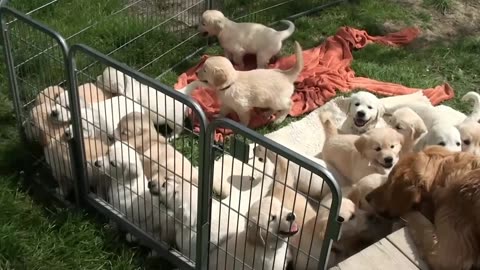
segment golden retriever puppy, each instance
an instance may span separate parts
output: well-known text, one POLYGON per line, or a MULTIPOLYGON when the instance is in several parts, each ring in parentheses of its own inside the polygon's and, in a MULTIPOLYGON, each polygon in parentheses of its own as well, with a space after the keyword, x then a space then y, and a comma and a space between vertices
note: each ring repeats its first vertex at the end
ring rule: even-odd
POLYGON ((220 115, 224 116, 233 111, 238 114, 241 124, 248 125, 250 121, 250 112, 254 107, 270 109, 275 115, 274 123, 279 124, 286 118, 290 110, 291 104, 291 96, 294 91, 294 83, 303 68, 303 58, 302 49, 296 41, 296 56, 297 60, 294 66, 290 70, 268 69, 260 69, 248 71, 236 71, 230 61, 223 57, 218 56, 208 58, 201 69, 197 73, 199 80, 210 85, 216 91, 221 103, 220 115))
MULTIPOLYGON (((73 181, 71 164, 72 160, 70 154, 70 148, 66 138, 63 136, 59 139, 52 138, 50 144, 44 148, 44 153, 46 162, 51 167, 53 176, 58 183, 60 192, 64 195, 67 195, 72 189, 73 181)), ((106 198, 106 192, 108 184, 104 181, 102 173, 91 164, 93 162, 98 158, 106 154, 109 146, 103 140, 88 138, 84 138, 84 146, 87 170, 87 176, 90 187, 101 197, 106 198)))
MULTIPOLYGON (((427 206, 432 206, 428 204, 431 200, 431 193, 433 188, 445 186, 446 178, 451 174, 455 174, 458 178, 461 174, 475 169, 480 168, 480 158, 470 153, 464 152, 452 152, 440 146, 431 146, 420 152, 408 154, 399 161, 390 173, 386 182, 382 185, 371 192, 366 197, 367 202, 381 215, 387 217, 398 217, 406 213, 416 207, 422 207, 422 203, 427 203, 427 206)), ((431 216, 431 212, 425 212, 424 215, 431 216)))
POLYGON ((287 245, 288 238, 294 236, 298 231, 298 227, 295 214, 282 206, 281 202, 272 196, 267 196, 253 203, 249 210, 247 224, 245 230, 237 235, 233 235, 226 240, 219 248, 215 249, 210 252, 210 262, 209 269, 257 269, 284 270, 290 257, 287 245))
POLYGON ((58 141, 63 135, 65 130, 69 125, 56 122, 51 118, 51 114, 53 107, 53 103, 46 102, 32 108, 24 124, 24 128, 26 136, 28 140, 34 142, 38 142, 42 146, 46 146, 50 143, 52 138, 58 141))
POLYGON ((404 143, 402 147, 401 155, 411 152, 422 136, 427 133, 427 128, 421 117, 411 109, 407 107, 403 107, 396 110, 390 115, 385 115, 384 117, 389 125, 403 135, 404 139, 404 143))
POLYGON ((63 88, 59 86, 49 86, 40 92, 37 96, 35 100, 35 105, 39 105, 47 102, 52 103, 64 92, 65 92, 64 88, 63 88))
POLYGON ((473 121, 466 121, 457 126, 460 133, 462 142, 462 151, 471 153, 477 156, 480 156, 480 123, 473 121))
POLYGON ((434 215, 433 224, 418 212, 410 213, 406 215, 407 225, 414 241, 417 245, 421 253, 432 270, 446 270, 453 269, 468 270, 480 267, 480 215, 477 213, 480 208, 480 169, 476 169, 465 173, 460 177, 454 173, 450 174, 446 180, 445 187, 435 188, 432 193, 432 197, 434 208, 434 215))
POLYGON ((114 131, 114 139, 126 142, 130 145, 134 146, 138 153, 144 153, 148 149, 150 149, 151 145, 160 143, 161 144, 166 144, 166 139, 160 134, 156 131, 152 121, 148 117, 148 116, 139 112, 131 112, 124 116, 120 121, 114 131))
POLYGON ((226 18, 223 13, 217 10, 206 10, 202 15, 201 22, 199 26, 199 31, 204 35, 213 36, 217 36, 220 44, 224 51, 224 55, 228 58, 232 60, 241 67, 244 67, 243 58, 245 54, 256 54, 257 62, 257 68, 265 68, 272 57, 279 53, 282 47, 282 42, 293 34, 295 27, 291 21, 284 20, 280 21, 288 26, 288 30, 277 31, 269 27, 256 23, 237 23, 226 18))
POLYGON ((330 119, 331 114, 327 112, 319 114, 324 127, 326 137, 323 149, 321 155, 324 161, 336 168, 339 173, 344 176, 350 184, 354 184, 364 177, 374 173, 387 174, 398 160, 403 143, 403 136, 392 128, 375 128, 368 131, 361 135, 343 134, 338 134, 337 128, 330 119))

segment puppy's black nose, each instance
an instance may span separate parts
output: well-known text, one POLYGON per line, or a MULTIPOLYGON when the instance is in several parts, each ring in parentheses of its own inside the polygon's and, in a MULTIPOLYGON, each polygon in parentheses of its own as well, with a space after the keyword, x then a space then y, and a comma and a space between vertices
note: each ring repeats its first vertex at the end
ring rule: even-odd
POLYGON ((97 167, 101 167, 101 164, 98 160, 94 162, 94 165, 97 167))
POLYGON ((357 113, 357 117, 361 117, 362 118, 366 116, 364 115, 366 115, 364 111, 358 111, 357 113))
POLYGON ((385 157, 384 159, 385 163, 390 164, 393 162, 393 158, 391 157, 385 157))
POLYGON ((147 185, 149 189, 152 189, 156 187, 156 183, 153 181, 149 181, 147 185))
POLYGON ((65 132, 64 133, 67 138, 70 138, 71 134, 71 131, 69 130, 65 130, 65 132))
POLYGON ((295 217, 294 213, 291 212, 287 214, 286 220, 290 222, 291 222, 295 221, 295 217))
POLYGON ((107 135, 107 139, 111 142, 114 142, 115 140, 114 136, 110 135, 107 135))
POLYGON ((52 118, 53 117, 57 117, 59 114, 57 110, 52 110, 51 113, 52 118))

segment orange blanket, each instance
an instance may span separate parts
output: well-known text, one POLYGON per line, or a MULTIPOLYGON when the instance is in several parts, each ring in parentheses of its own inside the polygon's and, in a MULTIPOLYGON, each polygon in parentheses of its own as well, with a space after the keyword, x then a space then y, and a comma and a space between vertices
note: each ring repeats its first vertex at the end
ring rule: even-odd
MULTIPOLYGON (((401 31, 383 36, 371 36, 365 31, 347 27, 341 27, 335 35, 330 37, 321 45, 303 52, 305 67, 297 79, 295 92, 292 96, 293 104, 290 111, 290 115, 295 117, 314 110, 336 96, 336 90, 347 92, 357 88, 363 88, 375 93, 387 96, 409 94, 423 89, 410 88, 397 84, 379 81, 362 77, 355 77, 355 73, 350 66, 353 59, 352 49, 361 49, 372 42, 392 46, 401 46, 409 43, 418 36, 419 30, 415 28, 407 28, 401 31)), ((214 91, 210 89, 196 89, 192 94, 193 98, 200 104, 209 120, 219 113, 219 103, 214 91)), ((453 89, 447 84, 435 87, 423 90, 424 95, 428 97, 433 105, 454 97, 453 89)), ((204 55, 199 64, 191 68, 179 76, 178 81, 174 87, 178 90, 197 78, 195 72, 209 56, 204 55)), ((254 109, 249 126, 254 129, 263 126, 271 122, 274 116, 265 115, 260 109, 254 109)), ((280 59, 270 65, 269 68, 289 69, 295 62, 295 56, 291 55, 280 59)), ((223 129, 215 135, 215 140, 220 140, 231 132, 223 129)), ((256 66, 254 60, 246 59, 245 63, 248 69, 256 66)), ((227 116, 238 121, 238 117, 234 113, 227 116)), ((196 131, 198 131, 198 124, 194 123, 196 131)))

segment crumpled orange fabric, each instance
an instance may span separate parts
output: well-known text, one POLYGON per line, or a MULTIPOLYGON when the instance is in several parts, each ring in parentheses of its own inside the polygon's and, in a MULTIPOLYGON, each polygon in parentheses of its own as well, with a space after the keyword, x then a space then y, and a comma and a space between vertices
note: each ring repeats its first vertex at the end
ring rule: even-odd
MULTIPOLYGON (((362 48, 371 43, 376 43, 391 46, 400 46, 408 44, 416 38, 420 32, 418 28, 407 28, 400 31, 383 36, 370 36, 366 31, 348 27, 341 27, 335 35, 330 37, 321 45, 303 52, 305 65, 295 84, 295 91, 292 97, 292 106, 289 114, 295 117, 309 112, 324 104, 336 95, 336 90, 347 92, 357 88, 363 88, 375 93, 388 96, 408 94, 422 90, 425 96, 429 98, 432 104, 435 105, 454 97, 454 90, 446 83, 435 88, 423 89, 411 88, 393 83, 379 81, 363 77, 355 77, 355 71, 350 67, 353 59, 352 50, 362 48)), ((192 96, 201 106, 210 121, 219 111, 220 104, 214 90, 200 88, 193 91, 192 96)), ((195 73, 209 56, 204 55, 198 64, 179 76, 178 80, 174 87, 178 89, 197 79, 195 73)), ((267 115, 260 109, 253 109, 249 128, 258 128, 266 125, 273 120, 275 116, 267 115)), ((280 59, 270 64, 269 68, 289 69, 295 62, 295 56, 291 55, 280 59)), ((230 130, 221 129, 216 132, 215 141, 222 141, 224 136, 231 134, 230 130)), ((256 65, 254 57, 246 56, 245 62, 246 70, 253 69, 256 65)), ((227 117, 238 121, 237 114, 231 113, 227 117)), ((198 132, 198 123, 194 120, 194 129, 198 132)))

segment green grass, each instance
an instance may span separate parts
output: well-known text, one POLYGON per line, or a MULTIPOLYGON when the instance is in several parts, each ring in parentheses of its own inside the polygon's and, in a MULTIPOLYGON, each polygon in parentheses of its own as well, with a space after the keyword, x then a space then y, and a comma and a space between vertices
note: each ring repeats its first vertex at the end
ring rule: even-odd
MULTIPOLYGON (((8 91, 5 67, 0 65, 0 166, 0 227, 0 269, 133 269, 144 266, 139 250, 124 245, 113 232, 82 212, 73 212, 57 209, 44 202, 33 201, 17 183, 17 178, 6 180, 8 176, 23 168, 25 160, 24 149, 16 132, 16 120, 8 91)), ((153 13, 146 17, 140 17, 131 9, 120 11, 121 0, 87 0, 81 1, 65 0, 35 12, 30 16, 56 29, 66 37, 74 36, 68 40, 69 44, 84 43, 104 53, 111 53, 112 57, 154 77, 162 74, 195 49, 206 43, 204 39, 196 38, 179 47, 175 52, 166 54, 168 50, 193 33, 195 28, 173 33, 166 30, 177 26, 173 20, 159 27, 155 27, 163 18, 158 14, 153 13), (125 41, 136 40, 122 48, 125 41), (89 30, 79 33, 81 29, 88 26, 89 30), (138 34, 150 30, 144 36, 138 34)), ((377 45, 369 45, 364 49, 354 52, 353 68, 358 76, 364 76, 384 81, 400 83, 410 87, 426 88, 447 82, 455 88, 456 98, 445 103, 464 112, 469 112, 471 105, 460 103, 459 98, 468 91, 475 91, 480 83, 480 65, 477 60, 480 53, 480 37, 465 36, 450 40, 430 43, 423 47, 408 46, 404 48, 393 48, 377 45)), ((415 10, 396 4, 396 1, 362 0, 331 8, 314 16, 300 18, 295 21, 297 31, 286 43, 282 55, 293 53, 293 40, 298 40, 305 49, 317 46, 329 36, 334 35, 340 26, 350 26, 367 30, 372 35, 384 34, 383 23, 388 22, 401 25, 409 25, 420 21, 424 27, 436 23, 428 12, 415 10)), ((30 30, 20 23, 16 23, 12 45, 15 51, 15 64, 24 63, 16 69, 20 77, 21 99, 25 102, 30 102, 42 88, 65 80, 65 70, 58 49, 49 49, 43 56, 30 58, 53 45, 53 41, 42 34, 30 30)), ((269 13, 243 17, 252 10, 268 6, 273 0, 254 1, 254 7, 246 7, 253 1, 240 1, 228 0, 224 6, 230 15, 246 21, 251 20, 266 22, 279 19, 305 8, 305 1, 293 1, 290 5, 277 7, 269 13)), ((95 77, 105 67, 95 63, 91 57, 79 54, 77 58, 77 68, 82 69, 89 67, 78 79, 85 83, 95 77)), ((196 164, 199 156, 198 143, 186 135, 174 143, 196 164)), ((193 57, 165 74, 160 80, 173 86, 178 75, 198 61, 198 57, 193 57)), ((13 0, 13 6, 22 11, 29 11, 43 4, 46 0, 13 0)), ((445 12, 452 7, 453 0, 425 0, 425 6, 445 12)), ((206 49, 206 54, 218 54, 223 51, 217 46, 206 49)), ((279 127, 267 126, 257 130, 263 135, 279 127)), ((301 118, 288 118, 283 126, 301 118)), ((307 1, 311 6, 316 1, 307 1)))

